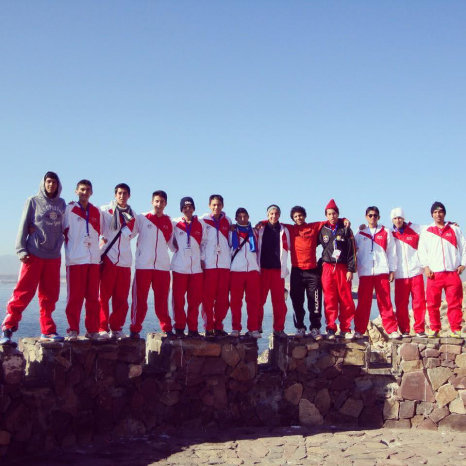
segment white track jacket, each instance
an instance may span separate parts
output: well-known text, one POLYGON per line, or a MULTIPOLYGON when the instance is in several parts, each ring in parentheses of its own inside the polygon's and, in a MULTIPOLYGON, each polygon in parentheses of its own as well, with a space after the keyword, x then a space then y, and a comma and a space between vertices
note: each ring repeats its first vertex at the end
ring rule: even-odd
POLYGON ((204 235, 204 224, 198 220, 197 216, 193 216, 191 224, 186 223, 184 217, 180 217, 172 221, 173 227, 173 242, 175 250, 171 263, 171 271, 184 274, 194 274, 202 272, 201 261, 201 246, 204 235))
MULTIPOLYGON (((235 256, 236 248, 231 247, 231 258, 232 256, 231 269, 230 267, 231 272, 243 272, 260 271, 259 259, 258 252, 252 252, 250 244, 247 238, 246 242, 238 252, 235 256), (234 260, 233 258, 234 254, 235 255, 234 260)), ((235 232, 230 232, 230 244, 232 244, 232 237, 235 232)), ((257 243, 258 237, 255 231, 253 230, 255 238, 257 243)), ((239 238, 239 245, 241 245, 244 239, 239 238)))
POLYGON ((402 234, 394 229, 392 232, 395 244, 397 263, 397 268, 395 274, 395 279, 404 279, 413 277, 423 273, 423 268, 419 259, 418 248, 420 234, 423 228, 419 225, 413 224, 410 222, 406 224, 402 234))
POLYGON ((201 258, 205 263, 205 269, 213 269, 217 268, 230 269, 231 256, 230 252, 229 237, 231 221, 222 211, 221 217, 217 223, 210 214, 203 215, 200 220, 204 225, 205 229, 201 246, 201 258))
MULTIPOLYGON (((285 278, 289 274, 288 263, 288 256, 290 244, 290 236, 288 228, 284 224, 280 224, 280 252, 281 274, 281 278, 285 278)), ((260 261, 261 253, 262 242, 264 231, 264 226, 258 231, 258 254, 257 252, 258 261, 260 261)), ((267 221, 264 221, 263 224, 267 224, 267 221)))

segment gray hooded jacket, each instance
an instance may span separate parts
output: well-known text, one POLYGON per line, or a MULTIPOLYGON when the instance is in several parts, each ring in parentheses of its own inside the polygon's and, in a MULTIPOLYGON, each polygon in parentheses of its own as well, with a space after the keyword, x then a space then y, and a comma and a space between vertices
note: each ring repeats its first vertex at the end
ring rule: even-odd
POLYGON ((62 255, 60 251, 63 243, 63 217, 66 205, 64 200, 60 196, 62 188, 61 182, 58 179, 58 188, 53 198, 48 197, 45 190, 45 180, 42 179, 40 185, 38 194, 27 199, 22 215, 19 227, 16 243, 16 252, 20 259, 25 256, 31 254, 40 258, 49 259, 58 258, 62 255))

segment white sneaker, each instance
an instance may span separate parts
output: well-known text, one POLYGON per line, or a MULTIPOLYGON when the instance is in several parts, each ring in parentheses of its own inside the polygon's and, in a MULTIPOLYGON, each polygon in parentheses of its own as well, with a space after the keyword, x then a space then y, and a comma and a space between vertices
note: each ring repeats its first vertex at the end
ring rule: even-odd
POLYGON ((99 335, 99 339, 102 340, 106 340, 110 338, 110 336, 108 332, 106 331, 101 331, 97 334, 99 335))
POLYGON ((323 337, 320 332, 319 329, 314 328, 312 329, 311 330, 310 334, 314 339, 314 340, 318 341, 323 339, 323 337))
POLYGON ((67 332, 67 340, 70 341, 76 341, 78 337, 78 332, 76 331, 71 330, 67 332))
POLYGON ((261 337, 261 333, 258 331, 256 330, 251 332, 251 336, 256 339, 262 338, 261 337))
POLYGON ((354 334, 354 338, 356 339, 360 339, 364 338, 364 335, 363 334, 359 332, 355 332, 354 334))
POLYGON ((295 334, 295 336, 301 338, 301 337, 305 337, 306 331, 304 328, 300 328, 299 330, 298 328, 295 334))
POLYGON ((239 337, 240 335, 240 331, 236 330, 233 330, 230 334, 230 336, 235 337, 239 337))
POLYGON ((85 335, 85 337, 91 340, 98 341, 96 340, 100 340, 100 336, 98 332, 87 332, 85 335))
POLYGON ((340 337, 346 340, 352 340, 353 338, 353 334, 350 332, 340 332, 340 337))
POLYGON ((400 339, 401 337, 400 333, 397 331, 395 331, 393 332, 388 335, 389 339, 400 339))
POLYGON ((111 339, 120 340, 126 337, 122 331, 110 331, 110 337, 111 339))

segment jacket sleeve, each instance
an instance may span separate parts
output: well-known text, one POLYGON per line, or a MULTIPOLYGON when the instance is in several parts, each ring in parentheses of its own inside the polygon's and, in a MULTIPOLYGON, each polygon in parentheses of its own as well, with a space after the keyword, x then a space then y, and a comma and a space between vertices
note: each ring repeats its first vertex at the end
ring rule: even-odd
POLYGON ((461 262, 460 263, 461 265, 466 267, 466 240, 461 230, 457 227, 456 229, 456 233, 458 245, 458 248, 461 262))
POLYGON ((203 220, 199 218, 199 221, 202 227, 202 238, 200 246, 200 259, 201 261, 205 261, 205 251, 207 243, 207 237, 205 224, 203 220))
POLYGON ((347 263, 348 271, 355 273, 356 271, 356 264, 357 266, 356 257, 356 249, 354 236, 352 230, 348 227, 347 234, 347 242, 348 246, 347 255, 347 263))
POLYGON ((428 234, 429 234, 426 230, 422 230, 420 234, 419 242, 418 247, 418 255, 420 262, 421 266, 424 268, 428 266, 429 266, 428 251, 427 243, 428 241, 428 234))
POLYGON ((32 198, 29 198, 26 202, 23 210, 21 218, 17 235, 16 244, 16 253, 20 259, 28 255, 27 246, 27 239, 29 235, 29 228, 33 222, 34 209, 33 207, 32 198))
POLYGON ((391 272, 395 272, 397 269, 397 263, 396 250, 395 243, 392 232, 388 230, 387 243, 387 251, 389 270, 391 272))

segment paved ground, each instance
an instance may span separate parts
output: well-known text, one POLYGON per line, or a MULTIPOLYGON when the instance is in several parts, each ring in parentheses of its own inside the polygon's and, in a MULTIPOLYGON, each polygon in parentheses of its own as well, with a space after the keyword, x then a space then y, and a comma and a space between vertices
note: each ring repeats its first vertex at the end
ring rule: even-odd
POLYGON ((297 427, 275 429, 253 428, 233 429, 221 432, 197 432, 162 433, 149 438, 109 444, 99 448, 95 447, 64 452, 50 456, 35 456, 26 460, 5 463, 15 465, 31 464, 43 466, 74 465, 78 466, 149 465, 250 465, 254 464, 273 465, 308 465, 312 464, 335 465, 410 465, 418 464, 441 465, 466 465, 466 435, 462 433, 448 433, 427 431, 382 429, 369 431, 313 432, 297 427))

